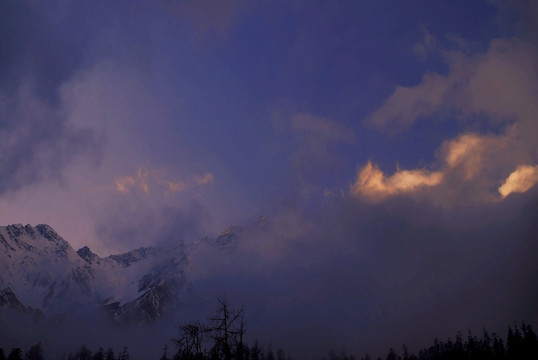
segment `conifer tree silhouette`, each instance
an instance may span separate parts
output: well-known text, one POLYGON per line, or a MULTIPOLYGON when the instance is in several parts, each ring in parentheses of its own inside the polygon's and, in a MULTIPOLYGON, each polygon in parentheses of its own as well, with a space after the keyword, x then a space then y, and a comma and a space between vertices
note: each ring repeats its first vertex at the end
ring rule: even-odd
POLYGON ((7 358, 7 360, 22 360, 22 350, 19 348, 13 348, 7 358))
POLYGON ((115 354, 113 349, 112 348, 108 348, 105 355, 105 360, 116 360, 115 358, 115 354))
POLYGON ((31 346, 25 355, 24 360, 44 360, 43 350, 40 341, 38 344, 31 346))

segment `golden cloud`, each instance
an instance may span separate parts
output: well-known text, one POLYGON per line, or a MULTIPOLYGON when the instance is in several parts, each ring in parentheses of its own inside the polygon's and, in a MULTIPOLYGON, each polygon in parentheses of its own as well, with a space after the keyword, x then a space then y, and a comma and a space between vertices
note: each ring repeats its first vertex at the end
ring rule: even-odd
MULTIPOLYGON (((449 70, 447 74, 426 72, 419 83, 412 86, 397 86, 384 103, 366 118, 365 122, 383 131, 395 133, 407 129, 417 121, 428 119, 436 119, 455 114, 458 119, 473 122, 477 115, 489 122, 496 128, 505 126, 505 132, 503 136, 471 134, 467 133, 445 142, 438 153, 440 171, 435 173, 419 170, 411 170, 412 176, 395 174, 388 177, 370 163, 360 170, 357 180, 352 186, 352 193, 373 194, 389 196, 406 192, 415 192, 423 188, 443 185, 442 190, 431 193, 439 203, 453 203, 457 201, 494 201, 505 197, 514 192, 525 192, 536 184, 536 166, 522 165, 535 163, 538 146, 538 122, 535 117, 538 112, 538 86, 536 80, 538 76, 538 49, 535 42, 513 37, 493 39, 485 52, 473 52, 462 43, 459 50, 439 50, 446 60, 449 70), (413 180, 409 188, 401 188, 402 180, 407 177, 413 180), (432 174, 437 174, 443 181, 424 181, 432 174), (498 193, 491 190, 498 187, 498 193)), ((427 55, 428 50, 435 49, 435 41, 425 29, 423 42, 414 48, 419 55, 427 55)))
POLYGON ((169 182, 166 182, 168 190, 168 192, 174 193, 184 191, 186 188, 186 186, 184 182, 180 181, 174 182, 169 182))
POLYGON ((503 198, 507 197, 509 194, 517 192, 517 193, 526 192, 538 183, 538 166, 520 165, 507 177, 504 183, 500 186, 498 190, 503 198))
POLYGON ((154 189, 158 192, 163 192, 167 194, 174 193, 179 193, 189 189, 214 183, 214 176, 212 173, 208 172, 200 176, 196 175, 184 180, 180 179, 171 179, 167 178, 165 171, 161 169, 149 169, 145 167, 140 167, 134 176, 127 176, 116 178, 114 182, 116 190, 121 193, 126 194, 132 193, 137 188, 146 194, 150 194, 150 188, 154 189))
POLYGON ((149 174, 149 172, 147 170, 140 168, 139 168, 137 172, 137 178, 139 186, 141 187, 144 193, 149 194, 149 187, 147 179, 149 174))
POLYGON ((372 199, 376 200, 385 198, 389 196, 413 192, 421 188, 435 186, 443 181, 443 172, 429 172, 425 170, 409 170, 399 171, 390 177, 386 177, 381 170, 370 162, 360 170, 356 181, 352 186, 351 192, 355 195, 364 195, 372 199))
POLYGON ((129 193, 131 192, 131 188, 135 185, 136 180, 132 177, 126 176, 127 177, 122 177, 115 180, 115 182, 116 190, 122 193, 129 193))
POLYGON ((505 136, 501 137, 495 136, 486 136, 470 133, 459 135, 456 139, 445 142, 444 146, 444 160, 446 169, 460 168, 463 173, 463 179, 467 181, 472 180, 480 174, 486 165, 486 159, 492 153, 507 146, 510 136, 505 136))
MULTIPOLYGON (((517 152, 511 154, 514 137, 509 134, 504 136, 485 136, 471 133, 467 133, 445 142, 438 153, 440 157, 440 171, 431 171, 420 169, 398 171, 389 177, 370 161, 358 171, 357 179, 351 186, 350 193, 356 196, 361 195, 376 201, 395 195, 416 193, 423 190, 440 186, 447 191, 430 193, 436 198, 436 202, 447 203, 454 203, 456 193, 460 193, 470 200, 470 190, 474 200, 483 201, 487 199, 494 200, 496 196, 490 193, 491 186, 498 183, 499 179, 507 174, 508 166, 512 168, 514 160, 521 161, 517 156, 517 152)), ((536 172, 535 168, 526 166, 518 169, 506 184, 501 193, 517 191, 512 189, 528 190, 537 181, 530 169, 536 172)))

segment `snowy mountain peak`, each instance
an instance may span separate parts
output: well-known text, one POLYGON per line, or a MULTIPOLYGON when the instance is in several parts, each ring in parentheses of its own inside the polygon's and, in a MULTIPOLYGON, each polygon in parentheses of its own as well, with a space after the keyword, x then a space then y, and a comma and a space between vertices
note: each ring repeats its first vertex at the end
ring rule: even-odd
MULTIPOLYGON (((40 224, 35 227, 35 228, 41 235, 51 241, 56 242, 60 241, 65 242, 65 241, 62 237, 58 235, 54 229, 48 225, 44 224, 40 224)), ((28 225, 27 225, 27 227, 32 227, 28 225)))
POLYGON ((36 235, 36 231, 29 225, 24 226, 21 224, 13 224, 4 227, 0 227, 0 232, 4 233, 6 234, 8 239, 16 239, 22 236, 29 236, 34 239, 36 235))
POLYGON ((96 261, 99 260, 99 256, 92 252, 88 246, 85 246, 77 250, 77 254, 88 263, 91 264, 96 261))
POLYGON ((0 309, 21 311, 30 315, 53 317, 61 316, 87 306, 100 309, 117 321, 128 323, 134 322, 141 323, 149 322, 163 316, 165 312, 177 305, 177 301, 188 287, 188 282, 185 271, 188 266, 185 247, 182 241, 171 243, 159 248, 143 247, 124 253, 101 258, 85 246, 76 251, 52 227, 43 224, 35 226, 17 224, 0 227, 0 309))
POLYGON ((33 252, 51 252, 56 253, 59 257, 63 257, 67 256, 67 251, 69 244, 62 238, 48 225, 38 225, 35 227, 28 225, 24 226, 20 224, 13 224, 15 225, 0 226, 0 250, 4 250, 4 252, 11 253, 20 249, 33 252))

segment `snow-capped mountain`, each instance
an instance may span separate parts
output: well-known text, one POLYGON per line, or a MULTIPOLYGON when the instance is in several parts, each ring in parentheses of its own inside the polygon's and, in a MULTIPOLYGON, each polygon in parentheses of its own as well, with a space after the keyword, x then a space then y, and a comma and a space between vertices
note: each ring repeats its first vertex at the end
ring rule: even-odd
POLYGON ((185 248, 181 241, 160 249, 150 248, 141 248, 122 254, 101 258, 86 246, 76 251, 48 225, 24 226, 18 224, 0 227, 0 308, 7 308, 30 313, 41 312, 47 316, 61 315, 75 308, 90 306, 104 310, 111 318, 124 323, 142 323, 151 321, 162 316, 188 288, 185 272, 188 263, 185 248))

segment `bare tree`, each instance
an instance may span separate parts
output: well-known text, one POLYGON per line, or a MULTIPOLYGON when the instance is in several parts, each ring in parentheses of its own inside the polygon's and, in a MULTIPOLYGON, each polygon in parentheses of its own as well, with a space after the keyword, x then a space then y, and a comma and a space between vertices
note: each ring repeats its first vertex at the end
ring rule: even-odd
POLYGON ((177 325, 178 334, 177 338, 172 339, 177 348, 177 352, 174 358, 176 360, 199 360, 207 358, 217 360, 230 360, 235 359, 240 360, 244 358, 245 348, 243 341, 243 337, 245 332, 245 327, 243 315, 243 309, 235 310, 228 305, 227 298, 217 298, 218 303, 218 307, 214 315, 208 318, 208 325, 204 325, 199 322, 177 325))
POLYGON ((227 360, 238 359, 238 355, 241 355, 243 350, 244 320, 243 315, 243 309, 235 310, 231 309, 225 297, 217 299, 219 306, 215 315, 209 318, 211 326, 206 329, 213 341, 213 346, 211 350, 211 358, 227 360))
POLYGON ((176 326, 180 335, 173 340, 178 350, 174 359, 183 360, 188 360, 203 359, 203 344, 205 327, 197 321, 198 322, 176 326))

